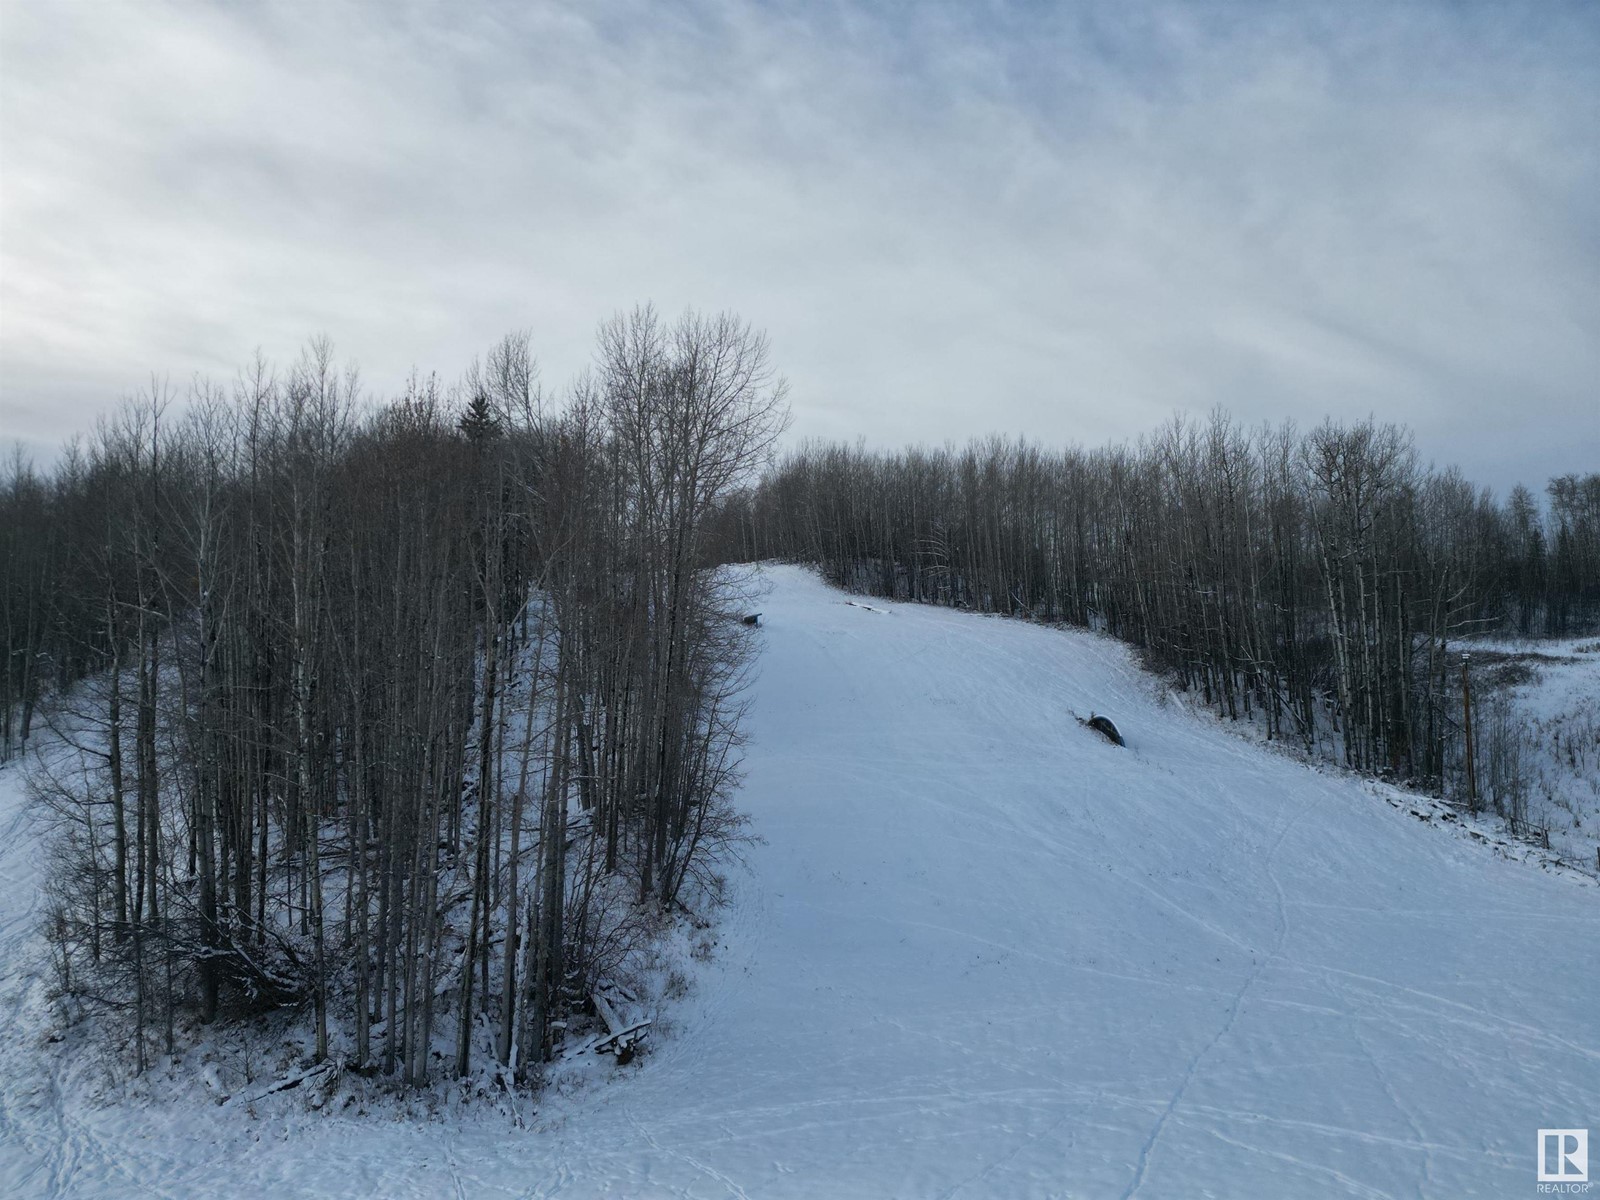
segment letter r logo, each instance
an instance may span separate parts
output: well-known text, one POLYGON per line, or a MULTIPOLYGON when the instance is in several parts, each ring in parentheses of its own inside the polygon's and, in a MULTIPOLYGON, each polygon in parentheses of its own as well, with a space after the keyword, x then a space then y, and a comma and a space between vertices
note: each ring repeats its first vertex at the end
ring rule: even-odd
POLYGON ((1538 1182, 1588 1183, 1588 1129, 1540 1129, 1539 1134, 1538 1182))

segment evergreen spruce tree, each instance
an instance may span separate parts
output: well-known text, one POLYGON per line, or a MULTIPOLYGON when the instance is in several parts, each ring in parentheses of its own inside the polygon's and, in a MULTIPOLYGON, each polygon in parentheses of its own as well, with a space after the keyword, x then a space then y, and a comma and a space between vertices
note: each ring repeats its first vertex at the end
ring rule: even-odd
POLYGON ((457 423, 458 430, 471 442, 479 444, 499 438, 502 434, 502 423, 485 393, 480 391, 475 393, 457 423))

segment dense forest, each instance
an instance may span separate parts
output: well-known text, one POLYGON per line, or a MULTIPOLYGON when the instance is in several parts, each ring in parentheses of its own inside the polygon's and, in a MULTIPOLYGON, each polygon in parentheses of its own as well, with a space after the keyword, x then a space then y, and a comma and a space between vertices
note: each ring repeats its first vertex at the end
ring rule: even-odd
POLYGON ((1133 445, 1057 451, 999 437, 956 448, 879 452, 837 444, 809 444, 795 451, 729 511, 745 557, 816 561, 833 583, 870 594, 1101 628, 1141 648, 1150 663, 1228 718, 1254 718, 1272 739, 1287 739, 1358 769, 1433 787, 1523 824, 1526 807, 1514 718, 1492 695, 1470 740, 1472 675, 1462 662, 1463 636, 1493 632, 1554 636, 1587 632, 1600 623, 1600 474, 1551 480, 1547 510, 1522 486, 1502 505, 1456 472, 1423 466, 1406 429, 1370 421, 1300 431, 1288 424, 1248 431, 1220 410, 1203 422, 1178 418, 1133 445))
POLYGON ((618 958, 688 897, 713 899, 715 853, 740 834, 728 797, 737 783, 747 634, 711 566, 708 542, 717 505, 763 467, 787 417, 764 337, 733 316, 687 315, 672 324, 643 308, 602 325, 595 365, 558 403, 546 403, 526 336, 505 338, 451 388, 418 376, 395 402, 370 405, 322 341, 285 370, 257 360, 228 388, 202 383, 180 399, 157 387, 127 404, 44 475, 14 461, 0 491, 0 617, 5 635, 4 752, 11 757, 47 722, 66 749, 34 765, 34 788, 56 828, 49 921, 66 1003, 100 1015, 138 1069, 190 1021, 293 1007, 314 1023, 315 1054, 418 1085, 441 1067, 527 1081, 618 958))

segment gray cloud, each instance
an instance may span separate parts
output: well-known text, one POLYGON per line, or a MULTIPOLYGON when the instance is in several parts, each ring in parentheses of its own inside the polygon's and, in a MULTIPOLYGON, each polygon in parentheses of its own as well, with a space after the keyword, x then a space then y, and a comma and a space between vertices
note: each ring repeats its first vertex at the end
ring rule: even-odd
POLYGON ((83 5, 10 6, 0 37, 0 403, 4 435, 51 444, 150 373, 227 375, 257 347, 285 359, 309 333, 328 332, 377 393, 394 391, 412 364, 450 374, 506 329, 531 328, 549 380, 566 379, 586 362, 596 320, 636 301, 735 309, 770 331, 796 407, 795 434, 935 441, 996 430, 1091 443, 1144 431, 1172 411, 1225 404, 1244 420, 1376 415, 1413 424, 1424 452, 1498 488, 1600 463, 1600 18, 1589 5, 1293 5, 843 8, 719 5, 83 5))

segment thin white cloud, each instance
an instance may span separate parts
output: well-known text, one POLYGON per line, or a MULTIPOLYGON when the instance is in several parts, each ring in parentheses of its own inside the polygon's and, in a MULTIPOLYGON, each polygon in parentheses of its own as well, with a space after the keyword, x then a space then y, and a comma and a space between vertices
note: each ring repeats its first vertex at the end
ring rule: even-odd
POLYGON ((307 334, 327 331, 377 391, 393 390, 413 363, 450 374, 506 329, 531 328, 549 380, 570 376, 585 363, 596 320, 636 301, 735 309, 769 330, 796 404, 795 434, 935 441, 997 430, 1086 443, 1142 432, 1174 409, 1226 404, 1243 418, 1380 415, 1414 424, 1425 452, 1497 486, 1600 465, 1600 17, 1587 5, 1164 6, 837 8, 726 5, 208 5, 13 4, 0 28, 0 415, 6 435, 53 443, 154 370, 227 374, 257 346, 286 358, 307 334))

